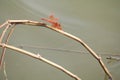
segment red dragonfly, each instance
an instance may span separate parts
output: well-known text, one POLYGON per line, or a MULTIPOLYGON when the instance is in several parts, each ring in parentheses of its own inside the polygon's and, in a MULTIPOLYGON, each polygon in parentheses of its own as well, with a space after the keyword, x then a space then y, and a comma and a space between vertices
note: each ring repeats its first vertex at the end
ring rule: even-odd
POLYGON ((54 15, 52 14, 47 18, 42 18, 40 19, 48 22, 52 25, 50 26, 54 26, 52 27, 56 28, 60 30, 62 30, 62 28, 59 22, 58 23, 58 18, 54 17, 54 15))

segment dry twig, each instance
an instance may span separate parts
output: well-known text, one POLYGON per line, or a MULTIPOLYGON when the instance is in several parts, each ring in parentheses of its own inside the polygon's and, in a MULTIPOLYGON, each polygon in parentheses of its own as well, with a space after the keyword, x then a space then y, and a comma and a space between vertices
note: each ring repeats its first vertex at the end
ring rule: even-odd
POLYGON ((58 69, 62 71, 68 75, 72 77, 77 80, 82 80, 80 78, 72 73, 61 66, 51 61, 44 58, 39 54, 32 53, 19 48, 9 45, 2 43, 0 45, 1 47, 5 47, 13 50, 16 51, 21 52, 19 53, 24 54, 34 58, 42 61, 58 69))
MULTIPOLYGON (((35 21, 25 20, 8 20, 6 23, 7 24, 4 24, 1 26, 0 27, 0 28, 4 26, 3 25, 4 25, 9 24, 8 23, 12 25, 15 24, 24 24, 28 25, 41 26, 51 29, 64 35, 78 42, 84 46, 91 54, 99 63, 108 77, 111 79, 109 80, 112 80, 112 76, 105 65, 104 64, 100 56, 97 55, 86 43, 79 38, 62 30, 56 28, 48 25, 44 23, 35 21)), ((21 49, 11 46, 6 44, 0 43, 0 46, 3 47, 9 48, 20 52, 22 53, 26 53, 25 54, 29 52, 25 51, 21 49)), ((28 55, 35 58, 39 59, 49 64, 51 64, 51 62, 47 61, 46 60, 46 59, 40 56, 35 55, 31 53, 29 53, 30 54, 26 54, 28 55)), ((76 76, 71 75, 73 76, 71 76, 68 71, 65 72, 63 68, 63 67, 56 66, 56 68, 60 69, 61 70, 69 75, 77 80, 81 80, 76 76)), ((53 63, 52 66, 55 66, 53 63)))
MULTIPOLYGON (((6 50, 5 46, 3 49, 2 47, 2 52, 0 60, 0 70, 1 70, 4 59, 5 54, 6 50)), ((12 33, 13 33, 15 26, 14 24, 14 28, 13 26, 8 34, 6 39, 4 43, 7 44, 12 33)), ((1 38, 2 36, 1 41, 2 43, 2 39, 5 34, 6 30, 10 27, 10 23, 4 30, 2 35, 1 38)))
MULTIPOLYGON (((11 35, 13 30, 12 29, 8 35, 7 40, 6 38, 6 43, 2 43, 2 40, 4 36, 6 31, 7 31, 8 28, 4 30, 2 34, 2 38, 1 36, 0 39, 1 43, 0 41, 0 47, 2 47, 4 52, 1 53, 4 54, 6 50, 6 48, 13 49, 11 50, 17 51, 21 53, 29 56, 42 61, 50 65, 51 65, 56 68, 62 71, 76 80, 82 80, 80 78, 69 71, 67 70, 63 67, 51 61, 44 58, 38 54, 37 55, 33 53, 26 51, 22 49, 20 49, 16 47, 9 45, 5 44, 7 43, 10 36, 10 33, 11 35)), ((1 28, 6 25, 9 24, 13 25, 20 24, 32 25, 37 26, 44 26, 47 24, 40 22, 33 21, 27 20, 9 20, 7 21, 2 25, 0 27, 1 28)), ((3 55, 2 58, 4 57, 3 55)))
POLYGON ((4 67, 4 72, 5 80, 8 80, 8 78, 6 70, 6 65, 4 61, 3 69, 4 67))
POLYGON ((112 76, 108 69, 107 68, 104 64, 101 57, 96 54, 86 43, 79 38, 73 35, 66 32, 62 30, 60 30, 48 25, 45 25, 45 27, 46 27, 60 33, 74 40, 75 40, 85 47, 91 54, 99 63, 103 69, 106 74, 107 76, 108 74, 109 79, 112 80, 112 76))

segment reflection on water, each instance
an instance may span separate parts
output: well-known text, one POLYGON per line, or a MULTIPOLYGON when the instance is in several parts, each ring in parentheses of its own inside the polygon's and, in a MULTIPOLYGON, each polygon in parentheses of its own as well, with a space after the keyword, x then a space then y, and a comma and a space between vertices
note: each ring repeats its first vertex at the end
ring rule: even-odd
MULTIPOLYGON (((120 8, 119 10, 120 4, 119 6, 120 1, 119 0, 109 1, 89 1, 79 0, 71 1, 59 0, 61 1, 53 0, 20 0, 13 0, 9 1, 5 0, 1 0, 0 3, 0 19, 0 24, 4 22, 5 20, 10 19, 27 19, 36 20, 40 21, 40 18, 48 16, 51 12, 55 13, 55 16, 59 17, 59 18, 64 30, 73 34, 81 38, 94 50, 99 54, 103 54, 104 51, 110 52, 107 54, 120 54, 120 34, 119 36, 120 29, 119 25, 120 26, 119 22, 120 18, 120 8)), ((6 59, 6 70, 8 75, 8 79, 11 80, 20 80, 18 79, 29 80, 37 79, 50 80, 56 79, 59 80, 73 80, 63 73, 43 63, 25 56, 17 54, 14 51, 8 50, 6 56, 5 61, 6 59)), ((14 33, 9 42, 10 44, 17 45, 26 44, 35 45, 46 46, 50 48, 54 47, 57 48, 62 49, 82 51, 87 51, 77 43, 72 40, 65 37, 57 33, 47 29, 38 27, 31 27, 19 25, 16 29, 14 33)), ((39 53, 49 59, 63 66, 68 69, 72 72, 76 74, 84 80, 103 80, 104 78, 104 73, 99 65, 95 59, 90 55, 82 54, 83 55, 75 54, 74 53, 76 52, 72 52, 73 54, 64 54, 67 52, 60 52, 41 49, 35 49, 27 48, 27 50, 28 50, 35 53, 39 53)), ((103 56, 103 60, 112 74, 115 80, 119 80, 120 69, 119 68, 120 66, 119 62, 112 63, 108 64, 105 56, 104 58, 103 56)), ((0 80, 4 80, 4 76, 3 73, 0 73, 0 80)))

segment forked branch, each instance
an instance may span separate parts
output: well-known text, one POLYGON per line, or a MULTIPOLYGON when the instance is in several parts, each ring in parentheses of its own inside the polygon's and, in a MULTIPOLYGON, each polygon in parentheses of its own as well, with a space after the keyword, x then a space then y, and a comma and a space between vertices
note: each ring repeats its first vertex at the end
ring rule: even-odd
MULTIPOLYGON (((7 25, 3 31, 1 36, 0 39, 0 47, 2 47, 2 52, 1 59, 0 63, 1 63, 0 67, 2 67, 2 63, 3 63, 4 56, 6 49, 7 48, 11 49, 15 51, 17 51, 21 53, 29 56, 42 61, 58 69, 62 71, 76 80, 81 80, 79 77, 69 71, 63 67, 51 61, 44 58, 38 54, 37 55, 35 54, 24 50, 10 45, 7 45, 7 43, 9 39, 9 38, 12 33, 14 29, 13 27, 8 34, 8 35, 5 42, 2 42, 2 41, 7 30, 10 26, 10 25, 23 24, 30 25, 34 26, 32 25, 37 26, 44 26, 47 24, 40 22, 33 21, 27 20, 9 20, 7 21, 2 25, 0 27, 1 28, 5 26, 6 25, 7 25)), ((6 77, 6 74, 5 75, 6 77)))
MULTIPOLYGON (((10 20, 6 21, 2 26, 1 24, 0 28, 4 26, 4 25, 11 24, 11 25, 16 24, 23 24, 30 25, 34 26, 32 25, 37 26, 41 26, 51 29, 64 35, 78 42, 86 48, 94 58, 98 61, 100 65, 103 69, 106 74, 107 76, 108 74, 109 79, 112 80, 112 76, 107 68, 104 64, 100 56, 97 55, 86 43, 79 38, 62 30, 56 28, 52 26, 50 26, 42 22, 33 21, 29 20, 10 20)), ((21 53, 21 49, 13 47, 9 45, 3 44, 2 43, 0 44, 2 48, 3 47, 4 47, 12 49, 18 51, 20 50, 21 53), (16 49, 13 49, 14 48, 16 49)), ((34 55, 31 56, 32 57, 33 56, 35 59, 35 56, 38 57, 38 56, 34 55)), ((79 79, 75 78, 77 79, 75 80, 81 80, 79 79)), ((39 56, 40 59, 42 57, 40 56, 39 56)), ((26 51, 25 53, 27 53, 26 51)))
MULTIPOLYGON (((3 49, 2 47, 2 52, 0 60, 0 70, 1 70, 4 59, 5 54, 6 50, 5 46, 3 49)), ((7 44, 9 40, 9 39, 13 32, 15 27, 15 24, 14 27, 11 28, 4 43, 7 44)), ((3 32, 0 38, 0 39, 2 43, 3 38, 5 34, 5 33, 10 26, 10 24, 8 24, 3 31, 3 32)))

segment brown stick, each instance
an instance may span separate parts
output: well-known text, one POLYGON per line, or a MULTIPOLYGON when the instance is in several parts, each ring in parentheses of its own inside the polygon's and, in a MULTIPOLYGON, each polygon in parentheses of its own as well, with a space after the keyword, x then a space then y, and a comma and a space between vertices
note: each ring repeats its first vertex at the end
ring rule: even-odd
POLYGON ((96 60, 97 58, 97 60, 103 69, 106 74, 107 74, 110 79, 111 80, 112 80, 112 76, 104 64, 100 56, 97 55, 86 43, 79 38, 75 36, 64 31, 60 30, 48 25, 44 26, 46 27, 60 33, 78 42, 86 48, 91 54, 96 60))
POLYGON ((62 71, 76 80, 82 80, 80 78, 72 73, 61 66, 53 62, 42 57, 41 55, 37 54, 37 55, 34 53, 29 52, 19 48, 9 45, 2 43, 1 42, 0 46, 3 47, 11 49, 15 51, 17 51, 21 53, 29 56, 42 61, 58 69, 62 71))
MULTIPOLYGON (((6 50, 6 48, 4 46, 2 49, 2 52, 0 60, 0 70, 1 70, 4 59, 5 54, 6 50)), ((3 43, 7 44, 9 40, 9 39, 13 32, 15 27, 15 24, 14 27, 13 26, 7 36, 6 41, 3 43)), ((9 26, 8 27, 9 29, 9 26)), ((7 28, 7 27, 6 26, 6 28, 7 28)), ((5 30, 6 30, 6 29, 5 28, 5 30)))
POLYGON ((3 66, 4 72, 5 80, 8 80, 8 78, 6 70, 6 66, 5 61, 3 66))
POLYGON ((7 25, 3 31, 0 37, 0 44, 2 41, 4 36, 10 25, 11 24, 7 24, 7 25))
MULTIPOLYGON (((5 22, 4 24, 0 26, 1 27, 7 25, 3 31, 0 37, 0 44, 2 41, 4 36, 10 25, 11 24, 9 24, 5 22)), ((3 48, 2 51, 2 53, 0 59, 0 69, 1 71, 2 64, 4 59, 5 51, 7 49, 3 48)))
POLYGON ((1 28, 8 24, 8 21, 4 22, 1 26, 0 24, 0 28, 1 28))
POLYGON ((11 24, 22 24, 35 26, 45 26, 46 24, 42 22, 33 21, 29 20, 8 20, 7 22, 11 24))

